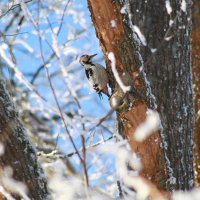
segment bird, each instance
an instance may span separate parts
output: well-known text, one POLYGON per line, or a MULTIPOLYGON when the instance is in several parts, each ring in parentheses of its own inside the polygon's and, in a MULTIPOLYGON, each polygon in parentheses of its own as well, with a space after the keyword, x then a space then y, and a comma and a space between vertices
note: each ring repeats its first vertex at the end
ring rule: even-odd
POLYGON ((105 68, 103 66, 92 61, 92 58, 96 56, 98 54, 94 54, 90 55, 85 54, 80 57, 79 61, 83 67, 84 67, 86 76, 89 82, 89 83, 92 87, 98 94, 100 99, 102 99, 102 92, 110 98, 110 94, 109 94, 107 85, 108 83, 108 75, 105 68))

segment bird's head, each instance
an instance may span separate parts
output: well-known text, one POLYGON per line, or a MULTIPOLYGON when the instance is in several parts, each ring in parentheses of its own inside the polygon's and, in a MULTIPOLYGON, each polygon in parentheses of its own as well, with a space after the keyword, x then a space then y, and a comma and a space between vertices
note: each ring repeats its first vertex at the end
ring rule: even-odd
POLYGON ((90 63, 92 58, 98 54, 94 54, 92 55, 82 55, 79 60, 79 61, 82 65, 87 64, 89 64, 90 63))

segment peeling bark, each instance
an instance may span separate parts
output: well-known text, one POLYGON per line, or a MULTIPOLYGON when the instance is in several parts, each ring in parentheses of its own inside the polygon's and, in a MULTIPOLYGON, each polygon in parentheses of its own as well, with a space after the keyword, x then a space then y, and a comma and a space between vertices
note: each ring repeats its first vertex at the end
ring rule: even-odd
MULTIPOLYGON (((4 147, 4 154, 0 156, 0 169, 1 173, 4 171, 5 167, 11 167, 13 171, 13 178, 18 181, 23 182, 27 186, 28 190, 28 195, 30 199, 40 200, 48 199, 47 183, 42 170, 40 166, 37 161, 36 153, 25 134, 25 130, 21 122, 20 122, 18 114, 14 105, 5 87, 5 83, 1 76, 0 81, 0 141, 4 147)), ((14 194, 15 198, 22 199, 18 195, 14 194)))
POLYGON ((127 16, 121 14, 121 10, 122 6, 117 1, 107 0, 88 0, 89 8, 91 12, 92 20, 95 26, 97 36, 99 39, 104 54, 111 80, 110 83, 114 94, 119 93, 119 88, 115 82, 111 70, 111 64, 107 56, 109 52, 113 52, 116 59, 116 67, 122 80, 126 79, 126 83, 133 83, 134 86, 124 101, 127 105, 123 105, 123 109, 120 109, 119 114, 124 126, 124 134, 131 146, 141 158, 143 162, 143 168, 142 175, 152 181, 158 188, 164 188, 163 183, 166 179, 165 172, 164 155, 160 146, 160 136, 159 131, 155 133, 144 142, 137 142, 132 139, 134 132, 138 126, 140 124, 145 121, 147 108, 152 105, 153 100, 150 94, 150 89, 145 79, 145 74, 139 72, 139 68, 142 64, 142 60, 140 56, 140 48, 137 39, 137 37, 129 27, 127 16), (123 79, 123 72, 129 76, 123 79), (116 26, 112 27, 113 19, 116 26))
MULTIPOLYGON (((170 15, 167 13, 165 1, 161 0, 155 1, 135 1, 121 0, 121 6, 117 1, 105 0, 98 1, 88 0, 93 22, 96 28, 97 37, 100 39, 101 46, 104 53, 108 68, 110 71, 110 63, 107 57, 107 53, 112 51, 117 59, 117 68, 120 75, 124 72, 128 73, 133 80, 138 77, 139 84, 134 86, 136 90, 125 100, 129 103, 132 102, 133 106, 127 110, 127 107, 121 109, 119 115, 124 124, 125 134, 134 150, 141 156, 144 165, 143 176, 150 178, 159 187, 166 188, 168 190, 180 189, 185 190, 193 188, 194 184, 193 157, 193 132, 194 114, 192 82, 191 59, 191 0, 187 1, 186 11, 181 10, 181 0, 171 1, 172 12, 170 15), (161 132, 161 139, 159 133, 155 133, 142 143, 138 143, 130 139, 133 135, 134 130, 145 120, 146 112, 148 106, 152 107, 155 105, 153 96, 151 96, 151 90, 155 96, 158 111, 160 114, 163 128, 161 132), (139 38, 131 29, 131 25, 137 25, 146 38, 147 46, 143 47, 138 45, 139 38), (138 69, 142 64, 141 56, 145 60, 144 70, 151 85, 151 88, 146 81, 145 74, 140 74, 138 69), (164 159, 166 164, 167 170, 168 181, 166 181, 164 159), (111 27, 110 22, 116 20, 116 27, 111 27), (169 21, 173 19, 173 26, 169 28, 169 21), (157 52, 154 55, 150 50, 156 48, 157 52), (122 7, 126 12, 122 15, 120 11, 122 7), (161 140, 164 153, 160 147, 160 140, 161 140), (163 37, 172 37, 167 41, 163 37)), ((115 95, 116 84, 110 84, 115 95)))
POLYGON ((142 142, 138 142, 133 139, 136 129, 141 123, 145 121, 146 117, 144 113, 146 113, 147 109, 147 105, 143 102, 139 101, 135 102, 133 108, 125 113, 122 114, 122 118, 123 118, 125 122, 124 121, 125 132, 128 140, 130 144, 137 153, 142 159, 143 164, 144 168, 142 172, 142 175, 155 183, 156 183, 157 187, 161 188, 165 188, 166 178, 165 180, 164 172, 165 160, 163 156, 163 152, 161 151, 160 146, 161 142, 159 132, 155 132, 150 135, 146 140, 142 142))

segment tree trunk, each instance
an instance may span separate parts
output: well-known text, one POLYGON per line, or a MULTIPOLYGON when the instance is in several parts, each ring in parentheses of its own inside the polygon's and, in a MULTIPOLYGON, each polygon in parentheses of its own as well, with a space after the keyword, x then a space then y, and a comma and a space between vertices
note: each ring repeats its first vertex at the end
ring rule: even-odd
POLYGON ((156 98, 157 110, 159 111, 163 128, 161 132, 162 142, 164 149, 167 168, 167 173, 169 177, 167 184, 167 189, 171 190, 178 189, 184 190, 191 189, 194 184, 193 159, 193 136, 194 116, 193 99, 191 61, 191 0, 187 1, 186 11, 181 10, 181 0, 171 1, 172 12, 168 15, 166 5, 166 1, 160 0, 156 1, 149 1, 146 3, 139 1, 130 4, 132 16, 132 20, 140 29, 146 37, 148 48, 143 48, 142 55, 146 62, 145 66, 145 70, 147 74, 147 78, 151 84, 153 93, 156 98), (152 55, 148 49, 155 49, 158 51, 152 55), (170 28, 169 24, 171 19, 173 24, 170 28))
MULTIPOLYGON (((142 174, 153 181, 158 187, 170 190, 179 189, 187 190, 193 187, 194 180, 193 163, 193 129, 194 113, 192 96, 191 61, 191 1, 187 1, 186 9, 183 13, 179 0, 173 1, 172 8, 172 12, 169 16, 166 9, 166 1, 162 0, 154 1, 143 1, 137 0, 133 1, 123 0, 121 2, 108 0, 88 0, 93 22, 96 29, 97 36, 100 40, 101 46, 104 53, 108 68, 110 69, 111 63, 107 56, 109 52, 113 52, 116 59, 116 67, 123 81, 131 85, 131 78, 134 83, 134 89, 127 95, 125 104, 119 111, 119 115, 123 122, 125 131, 124 133, 133 149, 139 154, 142 159, 144 167, 142 174), (154 133, 146 140, 140 143, 132 139, 135 129, 145 120, 147 108, 155 108, 155 103, 160 114, 162 126, 161 137, 158 132, 154 133), (146 38, 146 40, 134 32, 134 26, 139 28, 146 38), (144 71, 140 72, 139 70, 143 63, 141 56, 144 60, 144 71), (169 28, 170 19, 173 20, 172 27, 169 28), (165 168, 165 162, 168 181, 166 181, 165 168), (124 73, 130 75, 125 78, 122 77, 124 73), (147 46, 141 48, 140 43, 146 45, 147 41, 147 46), (162 145, 163 149, 160 148, 160 140, 162 140, 162 145), (157 50, 153 55, 152 49, 157 50), (147 75, 147 79, 145 78, 145 71, 147 75), (130 102, 134 105, 130 107, 130 102)), ((112 77, 111 85, 113 92, 113 96, 117 96, 118 87, 114 84, 112 77)))
MULTIPOLYGON (((0 156, 1 184, 3 186, 14 195, 16 199, 21 199, 21 196, 13 191, 13 188, 9 189, 4 183, 5 183, 2 179, 3 174, 8 166, 12 168, 13 172, 13 178, 18 181, 23 182, 27 186, 28 190, 28 197, 31 199, 40 200, 48 199, 47 183, 42 170, 40 166, 37 161, 36 153, 34 149, 26 136, 25 130, 19 119, 19 117, 15 107, 5 87, 5 83, 1 77, 0 79, 0 142, 4 148, 4 153, 0 156)), ((14 188, 17 186, 13 186, 14 188)))
POLYGON ((193 16, 192 15, 193 21, 192 41, 193 46, 192 51, 192 56, 193 76, 194 94, 195 112, 195 138, 194 136, 195 142, 195 175, 196 173, 195 180, 195 186, 199 187, 200 185, 200 137, 200 111, 199 113, 200 107, 200 100, 199 102, 200 96, 200 48, 200 2, 197 0, 193 1, 193 8, 192 12, 193 16))
POLYGON ((120 120, 123 122, 125 136, 134 150, 142 157, 143 167, 142 175, 156 184, 159 188, 163 188, 166 180, 165 171, 164 155, 160 146, 160 136, 159 132, 155 132, 146 140, 142 142, 138 142, 133 139, 133 134, 138 126, 145 121, 147 109, 149 106, 154 107, 154 99, 152 98, 150 89, 144 73, 140 73, 139 69, 143 62, 140 56, 140 47, 135 39, 137 36, 131 29, 128 21, 129 17, 121 14, 122 6, 117 2, 110 0, 88 0, 89 8, 91 12, 92 20, 95 25, 97 37, 99 38, 102 49, 104 53, 111 79, 110 84, 114 93, 111 98, 112 103, 112 98, 120 96, 122 98, 123 95, 115 81, 111 71, 111 63, 108 57, 108 53, 112 52, 115 56, 116 62, 116 67, 121 78, 126 85, 134 85, 131 92, 128 93, 118 111, 120 120))

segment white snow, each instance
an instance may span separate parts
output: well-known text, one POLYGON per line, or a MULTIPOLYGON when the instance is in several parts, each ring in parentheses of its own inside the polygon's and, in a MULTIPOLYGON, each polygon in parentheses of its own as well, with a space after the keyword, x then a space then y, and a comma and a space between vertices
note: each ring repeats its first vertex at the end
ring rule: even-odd
POLYGON ((125 4, 121 9, 120 12, 121 14, 125 14, 127 9, 125 4))
POLYGON ((23 40, 19 39, 15 39, 14 43, 17 44, 17 43, 20 44, 25 48, 31 53, 34 53, 34 51, 32 47, 26 42, 23 40))
POLYGON ((151 48, 151 52, 154 53, 157 51, 157 48, 151 48))
POLYGON ((144 36, 138 26, 134 25, 133 24, 133 28, 134 32, 136 32, 141 42, 145 47, 147 44, 145 36, 144 36))
POLYGON ((11 196, 12 195, 7 192, 9 191, 7 191, 1 186, 0 185, 0 189, 1 195, 2 193, 5 198, 6 196, 6 199, 11 200, 16 200, 11 196))
POLYGON ((4 154, 5 150, 4 145, 1 141, 0 143, 0 156, 4 154))
POLYGON ((149 135, 158 130, 159 130, 160 126, 160 119, 159 115, 157 111, 155 111, 148 109, 146 115, 146 119, 143 123, 139 125, 135 132, 134 137, 136 140, 140 142, 147 138, 149 135))
POLYGON ((7 63, 7 65, 15 71, 15 74, 19 81, 25 84, 28 89, 32 90, 34 88, 31 85, 26 79, 20 71, 16 68, 15 63, 12 62, 11 58, 9 58, 6 54, 6 50, 10 49, 9 48, 4 42, 1 46, 0 44, 0 56, 2 59, 3 60, 7 63))
POLYGON ((128 187, 134 188, 136 190, 136 194, 131 194, 136 196, 137 197, 133 199, 144 199, 148 198, 151 189, 150 188, 148 184, 142 177, 138 176, 139 172, 142 168, 142 166, 141 159, 137 156, 135 152, 133 153, 129 144, 127 144, 127 140, 124 140, 114 144, 105 144, 102 149, 102 147, 100 147, 103 154, 104 153, 112 154, 116 157, 117 174, 120 180, 128 187), (127 166, 127 162, 129 165, 134 170, 130 172, 130 171, 127 166))
POLYGON ((17 181, 13 179, 13 171, 11 167, 5 167, 2 174, 1 173, 0 181, 1 185, 3 185, 6 190, 8 190, 14 193, 14 194, 18 194, 19 195, 25 200, 30 200, 27 195, 28 190, 26 185, 24 183, 17 181))
POLYGON ((172 8, 169 0, 166 0, 165 2, 166 10, 167 8, 167 13, 170 15, 172 11, 172 8))
POLYGON ((80 190, 81 193, 81 181, 77 178, 70 179, 67 181, 64 175, 67 170, 65 165, 64 164, 61 160, 57 160, 57 161, 53 163, 54 162, 50 163, 50 164, 48 168, 55 170, 56 170, 56 173, 52 175, 52 176, 49 182, 49 186, 50 188, 53 192, 53 198, 56 199, 63 200, 67 198, 67 199, 71 200, 75 199, 75 197, 76 189, 80 190))
POLYGON ((181 10, 184 12, 186 12, 186 1, 184 0, 182 0, 181 5, 181 10))
POLYGON ((185 192, 181 191, 177 191, 172 194, 172 200, 199 200, 200 198, 200 189, 198 188, 196 188, 191 191, 185 192))
POLYGON ((54 34, 51 35, 52 39, 52 47, 57 57, 60 58, 61 56, 60 51, 58 45, 58 39, 56 35, 54 34))
POLYGON ((108 58, 111 62, 111 67, 115 78, 120 87, 123 91, 125 93, 130 91, 131 87, 132 86, 125 86, 120 77, 116 68, 116 62, 115 57, 113 53, 114 52, 110 52, 109 54, 108 52, 108 58))
MULTIPOLYGON (((130 174, 127 169, 127 161, 129 161, 130 163, 131 159, 130 155, 128 152, 125 148, 119 148, 116 155, 117 155, 117 166, 121 166, 120 167, 116 169, 118 169, 118 174, 121 179, 125 184, 126 185, 132 187, 136 190, 137 194, 136 193, 137 197, 136 199, 145 199, 149 196, 150 190, 149 186, 143 181, 143 179, 137 175, 137 171, 135 171, 135 175, 130 175, 130 174)), ((132 160, 134 160, 134 157, 132 157, 132 160)))
POLYGON ((163 38, 167 41, 168 41, 173 37, 171 36, 163 38))
POLYGON ((114 28, 116 27, 116 21, 115 20, 111 20, 110 23, 111 23, 111 27, 114 28))
POLYGON ((173 26, 171 25, 175 22, 174 21, 170 19, 169 24, 169 26, 173 26))

